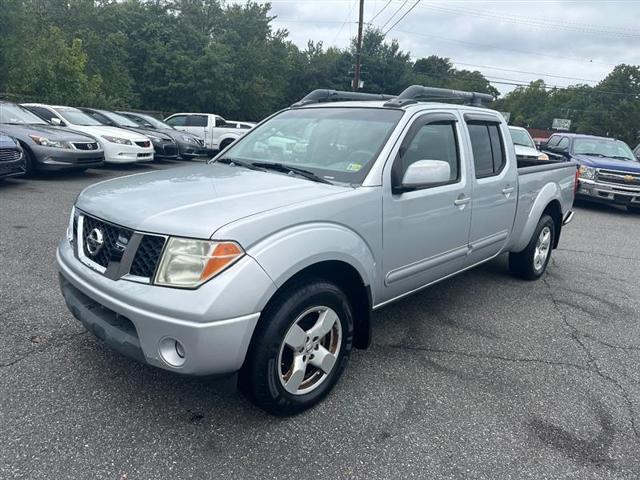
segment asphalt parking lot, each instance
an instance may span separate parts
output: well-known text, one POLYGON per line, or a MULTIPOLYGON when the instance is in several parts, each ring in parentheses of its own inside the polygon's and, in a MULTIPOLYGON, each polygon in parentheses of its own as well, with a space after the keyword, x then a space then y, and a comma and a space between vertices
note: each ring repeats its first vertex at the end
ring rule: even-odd
POLYGON ((180 165, 176 162, 141 167, 95 170, 80 174, 0 181, 0 478, 48 479, 55 478, 145 479, 158 478, 348 478, 369 479, 424 478, 544 479, 637 478, 640 474, 640 248, 640 217, 615 208, 579 205, 574 221, 566 229, 543 282, 526 283, 510 277, 503 257, 374 313, 374 345, 368 351, 355 351, 345 375, 330 397, 316 408, 295 418, 275 419, 254 408, 236 392, 234 378, 187 378, 135 363, 102 347, 68 312, 58 288, 54 259, 57 242, 63 237, 71 205, 83 186, 114 176, 180 165))

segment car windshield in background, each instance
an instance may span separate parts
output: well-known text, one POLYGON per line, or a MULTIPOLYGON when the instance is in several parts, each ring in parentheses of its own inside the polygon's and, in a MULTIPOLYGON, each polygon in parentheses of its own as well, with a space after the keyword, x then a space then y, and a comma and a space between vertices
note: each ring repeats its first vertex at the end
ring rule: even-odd
POLYGON ((139 128, 140 125, 136 123, 130 119, 122 115, 113 112, 98 110, 99 113, 106 117, 119 126, 130 127, 134 127, 139 128))
POLYGON ((278 115, 251 131, 227 151, 223 158, 234 159, 247 163, 256 162, 271 162, 306 170, 326 180, 355 184, 362 183, 376 157, 402 115, 402 111, 389 109, 375 108, 322 107, 288 110, 278 115))
POLYGON ((27 124, 46 125, 47 123, 41 118, 29 111, 17 105, 12 104, 0 103, 0 124, 27 124))
POLYGON ((58 113, 69 123, 74 125, 85 126, 103 126, 103 124, 83 112, 78 110, 64 109, 56 109, 57 113, 58 113))
POLYGON ((523 130, 511 128, 509 130, 514 144, 527 147, 536 148, 531 138, 527 132, 523 130))
POLYGON ((574 142, 573 151, 574 154, 579 154, 613 158, 631 161, 637 161, 630 148, 624 142, 617 140, 613 140, 593 138, 576 138, 574 142))
POLYGON ((149 115, 143 114, 135 114, 139 117, 145 122, 156 128, 161 129, 174 129, 171 126, 149 115))

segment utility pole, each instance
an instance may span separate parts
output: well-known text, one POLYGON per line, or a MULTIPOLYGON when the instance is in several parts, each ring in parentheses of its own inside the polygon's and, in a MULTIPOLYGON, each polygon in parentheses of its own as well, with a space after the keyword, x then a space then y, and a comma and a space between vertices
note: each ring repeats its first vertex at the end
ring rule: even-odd
POLYGON ((363 30, 364 0, 359 0, 359 13, 358 32, 356 48, 356 61, 354 71, 353 85, 352 86, 353 91, 357 91, 359 88, 360 77, 361 61, 362 38, 363 30))

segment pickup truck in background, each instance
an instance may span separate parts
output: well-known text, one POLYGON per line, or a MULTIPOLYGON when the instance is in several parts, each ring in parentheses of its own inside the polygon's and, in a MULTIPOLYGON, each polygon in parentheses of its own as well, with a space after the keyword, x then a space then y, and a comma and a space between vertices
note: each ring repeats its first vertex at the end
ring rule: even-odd
POLYGON ((57 257, 62 292, 70 311, 91 331, 113 349, 145 363, 179 373, 201 375, 238 372, 239 388, 258 406, 275 415, 295 414, 316 404, 333 388, 346 366, 352 347, 367 348, 371 338, 370 312, 506 252, 513 275, 530 281, 542 277, 565 224, 571 220, 576 181, 576 164, 565 161, 517 161, 508 128, 500 112, 471 106, 420 101, 426 96, 467 99, 476 104, 490 95, 413 86, 396 96, 318 90, 261 123, 208 163, 108 180, 86 188, 77 199, 70 216, 66 238, 60 242, 57 257), (265 150, 272 137, 291 147, 265 150))
POLYGON ((577 193, 578 198, 588 201, 601 202, 625 206, 628 211, 635 213, 640 213, 640 162, 625 142, 611 138, 587 135, 566 133, 558 133, 551 136, 543 147, 551 156, 564 160, 571 160, 579 163, 579 187, 577 193))
POLYGON ((249 122, 228 121, 218 115, 203 113, 176 113, 166 118, 164 122, 176 129, 192 133, 202 139, 206 148, 212 151, 217 151, 222 150, 249 131, 256 124, 249 122))

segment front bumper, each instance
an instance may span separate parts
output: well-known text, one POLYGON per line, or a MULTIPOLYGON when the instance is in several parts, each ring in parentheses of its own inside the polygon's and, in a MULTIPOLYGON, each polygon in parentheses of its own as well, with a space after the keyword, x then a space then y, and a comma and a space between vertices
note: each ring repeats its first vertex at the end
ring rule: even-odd
POLYGON ((247 256, 231 268, 194 291, 162 287, 123 280, 111 280, 87 267, 75 258, 71 245, 64 239, 58 247, 57 261, 63 295, 70 310, 86 327, 113 349, 147 364, 184 374, 203 375, 236 372, 242 365, 261 309, 275 290, 275 285, 254 260, 247 256), (168 361, 162 346, 167 339, 177 339, 184 348, 184 359, 180 366, 168 361))
POLYGON ((176 159, 178 156, 178 147, 175 142, 166 140, 161 140, 157 141, 152 141, 154 152, 155 158, 168 159, 176 159))
POLYGON ((631 186, 606 184, 584 179, 580 179, 577 193, 577 197, 585 200, 624 205, 635 205, 640 206, 640 188, 631 186))
POLYGON ((22 157, 16 160, 6 161, 0 162, 0 178, 3 178, 11 176, 22 175, 26 173, 26 166, 24 154, 22 157))
POLYGON ((213 152, 203 146, 196 144, 188 142, 182 141, 178 141, 179 156, 184 159, 191 159, 199 157, 211 157, 215 154, 213 152))
POLYGON ((145 147, 140 147, 136 145, 123 145, 104 141, 101 144, 104 150, 105 162, 108 163, 122 164, 127 163, 150 162, 154 159, 154 150, 153 146, 145 147))
POLYGON ((85 151, 37 146, 31 146, 37 165, 37 169, 50 171, 83 168, 92 168, 101 166, 104 162, 104 154, 102 150, 85 151))

